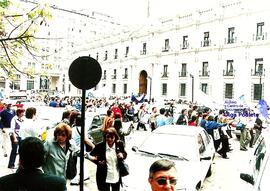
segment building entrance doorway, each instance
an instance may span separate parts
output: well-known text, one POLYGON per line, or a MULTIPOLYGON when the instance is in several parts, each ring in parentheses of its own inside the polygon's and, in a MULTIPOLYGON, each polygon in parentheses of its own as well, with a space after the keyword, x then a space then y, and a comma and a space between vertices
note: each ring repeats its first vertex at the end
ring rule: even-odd
POLYGON ((139 95, 146 94, 147 94, 147 72, 144 70, 140 72, 139 81, 139 95))

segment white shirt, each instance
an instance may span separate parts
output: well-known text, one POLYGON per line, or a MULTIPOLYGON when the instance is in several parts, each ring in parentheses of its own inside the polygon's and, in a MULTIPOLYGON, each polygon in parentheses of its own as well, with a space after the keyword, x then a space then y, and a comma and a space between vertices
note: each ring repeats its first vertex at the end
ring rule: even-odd
POLYGON ((106 183, 116 183, 118 182, 120 177, 119 176, 119 171, 117 165, 118 164, 116 152, 115 147, 115 143, 112 148, 109 147, 107 143, 106 144, 106 154, 107 168, 107 172, 106 183))
POLYGON ((17 135, 19 135, 20 129, 22 125, 23 121, 23 119, 19 119, 17 115, 15 115, 12 119, 10 125, 10 132, 13 132, 17 135), (19 126, 19 129, 16 129, 16 122, 19 126))
POLYGON ((25 118, 23 123, 22 124, 20 129, 20 133, 19 133, 21 138, 24 139, 27 137, 39 137, 41 134, 41 128, 39 124, 35 121, 32 119, 25 118))

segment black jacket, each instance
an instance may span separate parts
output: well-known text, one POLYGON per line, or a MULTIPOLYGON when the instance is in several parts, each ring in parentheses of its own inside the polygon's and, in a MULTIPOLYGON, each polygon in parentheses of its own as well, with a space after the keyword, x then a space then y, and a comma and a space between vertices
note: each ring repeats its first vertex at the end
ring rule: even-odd
MULTIPOLYGON (((97 166, 96 176, 96 180, 98 188, 101 189, 105 183, 106 182, 107 172, 107 167, 106 163, 105 165, 100 164, 101 161, 106 161, 106 143, 105 141, 96 145, 92 152, 91 153, 92 156, 97 156, 97 161, 93 161, 97 166)), ((120 153, 119 152, 123 153, 124 159, 127 157, 127 154, 124 148, 124 145, 122 141, 118 141, 116 144, 116 153, 120 153)), ((120 182, 122 181, 120 176, 120 182)))
POLYGON ((43 173, 41 170, 37 169, 30 170, 22 169, 18 169, 17 172, 9 175, 4 176, 0 178, 0 191, 53 191, 65 191, 67 190, 66 185, 66 180, 60 177, 43 173))
POLYGON ((176 123, 178 125, 188 125, 188 121, 186 121, 186 118, 184 114, 181 114, 177 120, 176 123))

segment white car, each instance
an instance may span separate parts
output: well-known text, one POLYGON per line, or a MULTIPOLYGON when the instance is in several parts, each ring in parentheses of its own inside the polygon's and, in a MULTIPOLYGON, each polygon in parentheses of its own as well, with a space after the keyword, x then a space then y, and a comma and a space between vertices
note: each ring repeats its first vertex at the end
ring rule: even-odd
POLYGON ((248 173, 242 173, 240 174, 240 178, 253 185, 251 190, 254 191, 268 191, 269 189, 270 166, 270 133, 268 132, 263 132, 261 136, 259 137, 255 151, 250 162, 250 166, 252 167, 251 173, 247 174, 248 173))
POLYGON ((175 162, 178 174, 177 190, 182 190, 191 191, 200 189, 206 177, 211 176, 211 167, 215 153, 214 145, 212 139, 204 129, 200 127, 193 127, 181 125, 167 125, 159 127, 155 130, 143 141, 141 145, 132 147, 134 153, 130 153, 126 160, 130 169, 130 174, 123 179, 124 190, 129 191, 135 190, 146 191, 151 190, 148 182, 149 168, 153 162, 161 158, 166 158, 175 162))

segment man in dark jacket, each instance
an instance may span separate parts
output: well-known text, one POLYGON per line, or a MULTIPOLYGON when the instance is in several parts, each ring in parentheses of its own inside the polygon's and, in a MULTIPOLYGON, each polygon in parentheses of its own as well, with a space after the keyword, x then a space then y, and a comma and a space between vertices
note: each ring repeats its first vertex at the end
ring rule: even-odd
POLYGON ((177 120, 176 124, 179 125, 188 125, 188 113, 187 109, 182 109, 181 114, 177 120))
POLYGON ((60 177, 53 175, 49 175, 44 173, 38 168, 42 166, 44 160, 44 156, 45 152, 43 144, 38 138, 34 137, 29 137, 24 139, 19 149, 20 162, 20 166, 16 173, 4 176, 0 178, 0 191, 17 191, 21 190, 34 191, 66 191, 66 180, 60 177))
POLYGON ((209 116, 208 119, 208 120, 205 125, 205 128, 209 135, 211 135, 214 141, 215 150, 224 158, 227 159, 227 153, 229 149, 229 146, 228 137, 225 136, 221 128, 222 127, 228 125, 225 123, 219 123, 215 121, 213 116, 209 116), (219 134, 219 138, 214 135, 215 134, 214 131, 217 130, 216 133, 219 134), (222 143, 222 147, 219 151, 218 149, 220 145, 221 142, 222 143))
POLYGON ((11 145, 9 133, 10 129, 10 124, 11 120, 16 114, 15 110, 13 108, 12 110, 12 105, 13 104, 9 103, 6 105, 6 109, 3 110, 0 114, 0 125, 2 137, 2 144, 4 153, 4 157, 5 157, 9 156, 6 154, 10 151, 8 151, 10 148, 9 144, 10 145, 11 145))

